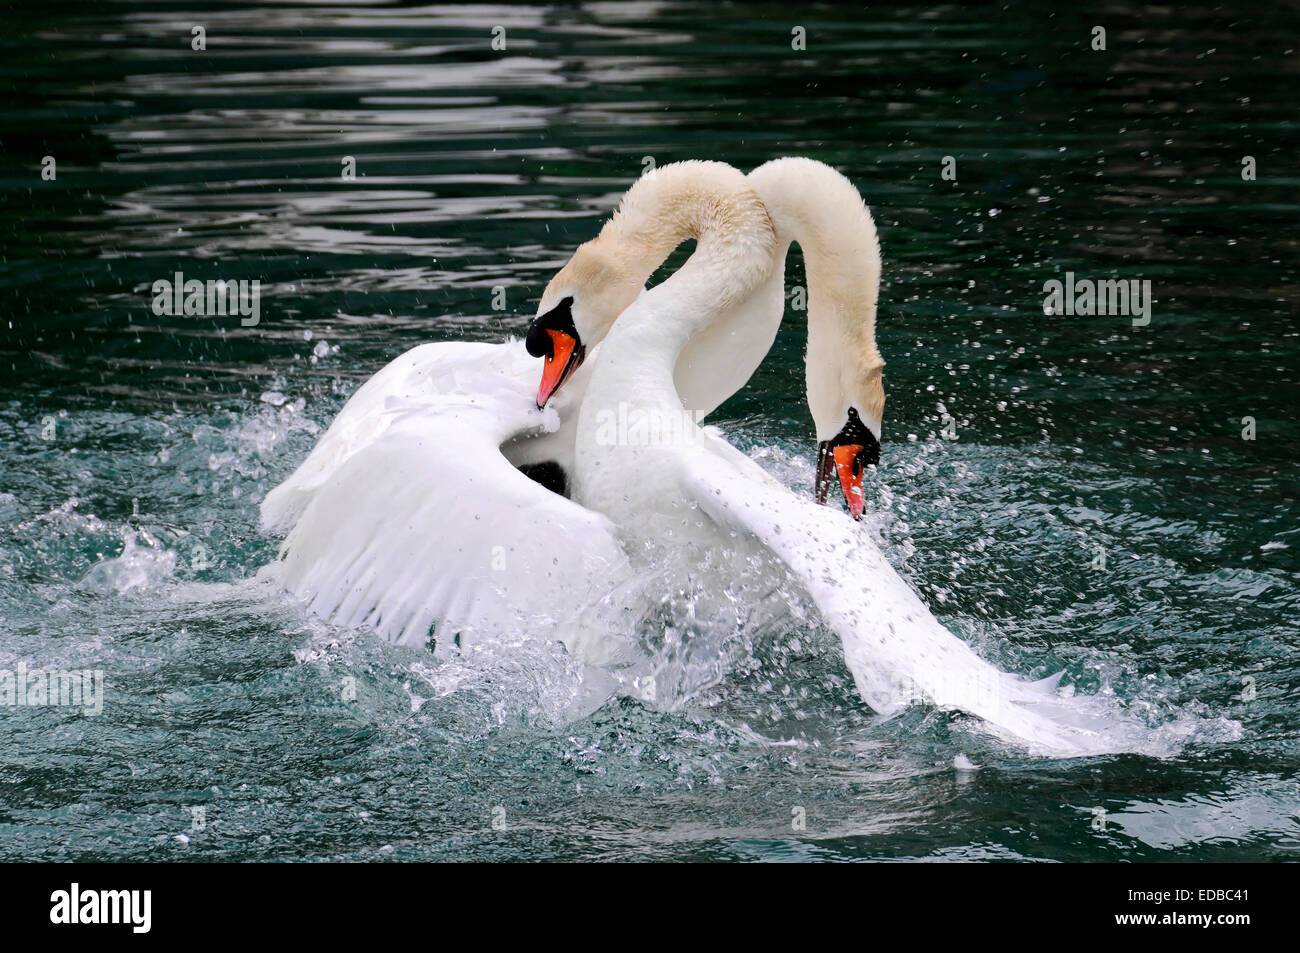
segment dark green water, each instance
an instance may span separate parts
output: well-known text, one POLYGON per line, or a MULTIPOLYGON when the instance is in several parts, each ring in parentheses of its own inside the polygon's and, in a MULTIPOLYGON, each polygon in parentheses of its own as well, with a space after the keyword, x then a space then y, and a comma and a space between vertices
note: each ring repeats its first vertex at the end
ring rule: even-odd
MULTIPOLYGON (((107 689, 102 715, 46 706, 0 708, 0 859, 547 859, 551 858, 1216 860, 1295 859, 1300 851, 1300 549, 1297 295, 1298 12, 1284 7, 1063 8, 1058 4, 875 8, 665 4, 453 9, 392 4, 106 3, 0 10, 0 518, 0 668, 102 668, 107 689), (757 641, 749 661, 672 713, 617 699, 576 723, 558 716, 573 680, 558 654, 459 669, 340 630, 245 582, 276 550, 256 529, 257 501, 295 467, 356 385, 405 348, 430 339, 496 340, 525 328, 548 276, 595 230, 644 162, 713 157, 747 169, 783 153, 819 157, 848 173, 875 210, 886 260, 879 334, 888 391, 883 464, 870 490, 888 553, 946 623, 999 665, 1030 676, 1061 670, 1082 692, 1110 691, 1152 722, 1189 725, 1178 756, 1032 761, 942 713, 920 708, 876 725, 826 634, 799 629, 757 641), (153 315, 149 286, 179 270, 189 277, 261 280, 261 322, 153 315), (1152 320, 1043 314, 1043 283, 1066 275, 1151 281, 1152 320), (1089 49, 1092 26, 1107 27, 1107 51, 1089 49), (207 51, 190 50, 193 25, 206 27, 207 51), (791 50, 793 26, 807 27, 807 50, 791 50), (507 50, 491 50, 493 26, 506 27, 507 50), (340 178, 342 156, 356 158, 357 179, 340 178), (956 159, 956 182, 940 178, 943 156, 956 159), (1242 180, 1242 157, 1255 157, 1257 180, 1242 180), (54 156, 58 178, 42 180, 42 157, 54 156), (493 287, 506 286, 506 311, 492 309, 493 287), (958 753, 982 767, 954 772, 958 753)), ((813 437, 802 400, 802 315, 793 310, 766 365, 714 419, 793 486, 807 490, 813 437)))

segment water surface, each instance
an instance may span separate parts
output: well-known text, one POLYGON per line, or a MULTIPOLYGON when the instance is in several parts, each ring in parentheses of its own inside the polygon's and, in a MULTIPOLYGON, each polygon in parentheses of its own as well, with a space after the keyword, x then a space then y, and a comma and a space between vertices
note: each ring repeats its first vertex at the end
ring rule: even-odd
MULTIPOLYGON (((0 14, 0 461, 0 667, 103 669, 103 714, 35 707, 0 709, 0 859, 859 859, 1210 860, 1295 859, 1300 848, 1298 457, 1295 48, 1300 15, 1284 6, 1246 13, 1207 6, 1063 10, 1050 3, 793 10, 784 4, 570 4, 517 8, 383 3, 23 3, 0 14), (858 699, 833 639, 804 625, 756 638, 745 660, 671 712, 622 697, 575 721, 564 716, 575 676, 560 653, 542 651, 455 666, 328 626, 248 580, 276 551, 256 527, 257 502, 294 468, 357 385, 403 349, 428 340, 495 340, 524 331, 544 284, 651 159, 721 158, 746 170, 784 153, 819 157, 849 174, 877 215, 885 259, 878 337, 889 367, 883 465, 869 488, 885 550, 948 625, 1000 666, 1035 677, 1062 670, 1079 691, 1111 693, 1151 723, 1189 726, 1177 756, 1038 761, 989 739, 961 718, 918 707, 882 725, 858 699), (261 281, 261 322, 153 315, 149 286, 174 274, 261 281), (1151 281, 1152 320, 1043 314, 1043 282, 1066 275, 1151 281), (1095 24, 1107 27, 1107 50, 1089 48, 1095 24), (807 50, 791 50, 793 27, 807 28, 807 50), (191 50, 193 26, 206 28, 207 50, 191 50)), ((789 485, 807 492, 814 446, 801 384, 803 315, 792 308, 768 362, 713 419, 789 485)))

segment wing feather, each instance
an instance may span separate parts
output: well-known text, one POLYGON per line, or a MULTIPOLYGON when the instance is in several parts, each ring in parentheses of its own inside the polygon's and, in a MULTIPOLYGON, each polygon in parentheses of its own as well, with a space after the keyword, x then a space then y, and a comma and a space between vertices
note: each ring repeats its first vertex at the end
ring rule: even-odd
POLYGON ((464 638, 557 638, 573 642, 589 608, 622 581, 628 561, 607 519, 547 490, 523 475, 503 457, 500 444, 517 436, 553 430, 559 422, 552 411, 537 411, 528 385, 536 370, 521 346, 511 345, 425 345, 392 362, 354 395, 308 459, 263 503, 263 525, 287 530, 277 569, 282 586, 306 601, 314 612, 348 626, 369 625, 391 642, 420 645, 430 633, 464 638))
POLYGON ((1113 699, 1058 694, 1053 679, 1031 682, 1006 673, 987 662, 940 623, 862 529, 847 514, 796 496, 743 455, 715 436, 708 447, 693 455, 683 478, 684 490, 717 525, 757 540, 775 554, 810 594, 827 625, 840 637, 846 661, 862 699, 876 711, 887 714, 917 700, 978 715, 997 734, 1036 753, 1060 757, 1146 749, 1149 732, 1113 704, 1113 699))

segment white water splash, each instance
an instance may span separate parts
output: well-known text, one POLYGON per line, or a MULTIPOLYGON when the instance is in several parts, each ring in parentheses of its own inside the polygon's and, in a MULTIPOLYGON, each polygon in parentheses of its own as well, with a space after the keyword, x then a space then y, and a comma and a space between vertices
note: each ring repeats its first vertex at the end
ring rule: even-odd
POLYGON ((162 548, 147 532, 122 531, 123 551, 119 556, 104 560, 92 567, 79 584, 80 588, 102 592, 115 591, 121 594, 138 589, 153 589, 174 576, 176 563, 176 553, 162 548))

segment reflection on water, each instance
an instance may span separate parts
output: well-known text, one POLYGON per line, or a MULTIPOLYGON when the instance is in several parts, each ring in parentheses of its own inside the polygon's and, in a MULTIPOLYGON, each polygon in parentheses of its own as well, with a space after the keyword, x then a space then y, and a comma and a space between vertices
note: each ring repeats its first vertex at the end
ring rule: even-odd
MULTIPOLYGON (((19 711, 0 758, 0 856, 173 857, 180 805, 210 798, 217 823, 186 849, 203 857, 542 856, 1219 858, 1294 857, 1297 663, 1297 340, 1295 10, 1017 4, 1004 10, 908 5, 853 11, 768 4, 583 3, 517 8, 364 3, 109 2, 0 9, 0 302, 0 451, 5 463, 0 495, 0 660, 107 667, 110 705, 96 721, 19 711), (848 173, 876 212, 886 260, 879 342, 889 364, 884 465, 873 490, 891 555, 947 621, 991 658, 1030 675, 1063 668, 1082 691, 1113 691, 1145 713, 1231 716, 1247 727, 1241 743, 1196 745, 1171 764, 1119 758, 1082 766, 1022 763, 958 721, 924 710, 875 726, 828 645, 805 631, 770 638, 750 666, 678 712, 651 712, 625 700, 558 730, 544 718, 568 689, 561 662, 422 677, 428 661, 329 630, 243 583, 274 551, 255 528, 256 501, 293 467, 356 384, 405 347, 430 339, 494 340, 523 330, 546 281, 650 161, 719 158, 747 169, 780 154, 811 154, 848 173), (174 275, 261 282, 261 322, 153 315, 151 284, 174 275), (1153 321, 1043 315, 1043 283, 1065 275, 1151 281, 1153 321), (501 802, 527 833, 513 840, 464 833, 501 802), (359 679, 362 704, 348 709, 331 693, 344 674, 359 679), (808 807, 808 835, 790 838, 791 804, 808 807), (409 784, 429 794, 417 805, 386 793, 409 784), (1088 47, 1096 22, 1107 25, 1107 51, 1088 47), (1093 806, 1111 812, 1108 832, 1090 828, 1093 806), (793 26, 807 28, 807 50, 791 49, 793 26), (952 771, 963 751, 982 769, 952 771), (109 753, 86 773, 84 750, 109 753)), ((793 312, 764 368, 718 415, 735 439, 796 487, 806 480, 811 433, 802 404, 802 314, 793 312)))
POLYGON ((1300 786, 1292 779, 1265 776, 1253 780, 1250 786, 1238 785, 1227 791, 1192 797, 1186 800, 1160 800, 1154 803, 1132 803, 1110 818, 1126 835, 1154 848, 1167 850, 1217 840, 1228 842, 1266 838, 1290 849, 1300 846, 1300 819, 1297 815, 1297 806, 1300 802, 1300 786))

